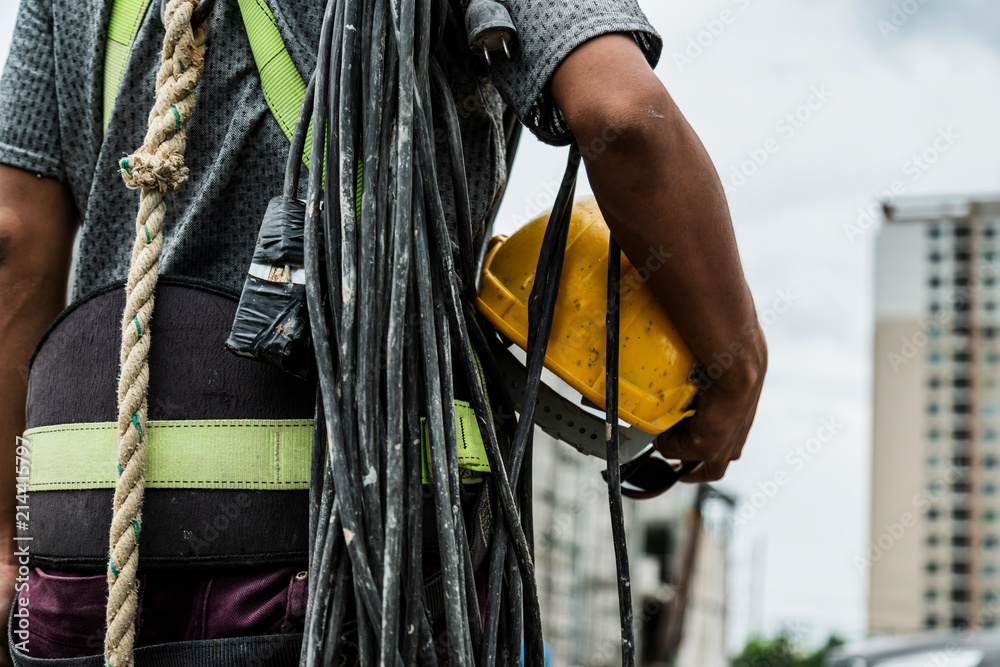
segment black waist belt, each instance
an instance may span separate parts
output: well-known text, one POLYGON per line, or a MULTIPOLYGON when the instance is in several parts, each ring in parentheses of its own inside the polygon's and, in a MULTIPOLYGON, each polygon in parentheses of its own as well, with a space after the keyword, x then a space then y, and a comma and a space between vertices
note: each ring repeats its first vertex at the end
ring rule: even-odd
MULTIPOLYGON (((140 564, 144 569, 303 563, 308 553, 308 470, 315 387, 267 365, 234 356, 224 349, 237 302, 227 295, 161 278, 151 327, 147 468, 140 564)), ((33 359, 29 377, 25 463, 30 478, 27 526, 19 525, 20 537, 28 537, 32 565, 101 572, 106 566, 117 453, 117 387, 121 313, 126 295, 120 287, 99 294, 65 311, 47 333, 33 359)))

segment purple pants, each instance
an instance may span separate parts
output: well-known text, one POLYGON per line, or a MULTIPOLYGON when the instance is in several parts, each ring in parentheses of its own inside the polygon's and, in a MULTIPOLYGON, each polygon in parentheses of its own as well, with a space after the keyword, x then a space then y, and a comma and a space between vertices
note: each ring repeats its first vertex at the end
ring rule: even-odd
MULTIPOLYGON (((157 572, 140 575, 139 609, 137 619, 137 647, 168 642, 250 636, 300 630, 305 612, 308 583, 306 573, 297 568, 199 572, 157 572)), ((38 658, 67 658, 98 654, 103 650, 107 588, 106 574, 84 575, 32 568, 26 586, 18 595, 22 608, 28 607, 30 622, 28 654, 38 658)))

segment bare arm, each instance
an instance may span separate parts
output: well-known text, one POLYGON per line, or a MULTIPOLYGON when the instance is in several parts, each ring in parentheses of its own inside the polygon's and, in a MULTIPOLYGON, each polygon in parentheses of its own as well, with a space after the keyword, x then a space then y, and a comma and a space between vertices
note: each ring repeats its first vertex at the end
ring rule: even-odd
POLYGON ((722 185, 703 146, 630 36, 606 35, 589 41, 572 52, 557 69, 550 82, 552 93, 580 145, 593 190, 611 231, 635 266, 648 266, 654 250, 669 257, 660 270, 651 272, 650 285, 697 358, 710 370, 710 380, 698 398, 696 416, 687 425, 673 429, 657 441, 658 449, 673 458, 706 462, 685 481, 707 481, 722 478, 730 461, 738 459, 754 416, 766 368, 767 351, 750 292, 744 278, 722 185))
POLYGON ((35 346, 47 327, 64 306, 70 261, 76 224, 76 214, 68 188, 56 180, 39 177, 16 168, 0 165, 0 342, 0 495, 0 548, 4 557, 0 560, 0 604, 8 606, 18 565, 13 558, 15 470, 14 455, 16 439, 24 431, 28 362, 35 346))

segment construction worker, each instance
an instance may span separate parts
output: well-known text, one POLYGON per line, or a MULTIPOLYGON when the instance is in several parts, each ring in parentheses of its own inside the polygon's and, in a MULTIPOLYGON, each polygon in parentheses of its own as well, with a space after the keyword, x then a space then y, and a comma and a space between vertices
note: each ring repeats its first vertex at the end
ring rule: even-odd
MULTIPOLYGON (((511 0, 507 4, 522 46, 511 58, 484 65, 466 52, 449 73, 454 88, 466 99, 475 175, 474 215, 482 221, 506 174, 496 156, 500 97, 537 136, 552 143, 578 142, 594 192, 610 228, 634 266, 649 266, 649 283, 708 374, 692 420, 657 440, 659 451, 672 458, 704 462, 686 481, 718 480, 740 455, 756 409, 766 366, 766 346, 742 271, 722 187, 705 149, 651 69, 660 54, 660 41, 632 0, 575 2, 571 8, 538 0, 511 0)), ((13 544, 16 511, 29 513, 33 526, 57 525, 56 505, 15 510, 18 435, 24 431, 30 359, 40 338, 65 305, 76 236, 78 241, 71 301, 88 302, 122 281, 128 265, 135 200, 114 174, 120 157, 142 142, 162 28, 153 11, 146 14, 112 109, 102 100, 100 75, 110 2, 73 3, 66 0, 22 0, 15 36, 0 88, 0 341, 0 429, 2 484, 3 543, 13 544)), ((228 294, 238 293, 249 264, 257 228, 268 198, 279 188, 288 145, 266 105, 236 3, 220 3, 209 19, 211 44, 195 117, 188 130, 190 180, 172 201, 160 275, 228 294)), ((305 586, 302 567, 282 559, 239 569, 166 569, 147 574, 137 645, 261 634, 295 626, 305 586)), ((10 550, 2 581, 8 594, 30 588, 30 640, 19 657, 65 659, 98 653, 104 626, 105 574, 87 561, 62 570, 53 556, 41 567, 30 549, 10 550)), ((271 7, 297 70, 309 74, 322 7, 301 0, 282 0, 271 7)), ((78 516, 80 532, 104 529, 110 519, 78 516)), ((84 358, 91 348, 70 342, 67 349, 84 358)), ((80 376, 79 391, 105 391, 80 376)), ((169 414, 171 404, 154 407, 169 414)), ((75 501, 66 494, 67 512, 75 501)))

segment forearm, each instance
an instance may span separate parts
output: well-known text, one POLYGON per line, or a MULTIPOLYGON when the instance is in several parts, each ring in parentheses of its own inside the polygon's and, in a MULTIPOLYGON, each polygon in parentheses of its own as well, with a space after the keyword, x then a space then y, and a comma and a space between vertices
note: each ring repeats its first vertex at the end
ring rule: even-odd
POLYGON ((644 110, 648 120, 643 128, 629 130, 633 136, 611 141, 605 151, 584 157, 589 179, 610 228, 631 263, 645 270, 639 271, 668 312, 695 355, 706 366, 721 364, 725 369, 750 374, 760 337, 754 304, 743 274, 726 201, 719 178, 701 142, 664 91, 659 108, 644 110))
POLYGON ((0 546, 4 563, 9 563, 14 525, 14 455, 17 439, 24 431, 28 365, 33 349, 48 326, 65 304, 67 280, 75 226, 75 215, 66 186, 50 179, 40 179, 21 170, 0 166, 0 341, 4 341, 0 349, 0 546))
POLYGON ((612 34, 592 41, 570 56, 552 78, 552 91, 579 143, 590 181, 608 225, 630 261, 649 276, 649 285, 698 359, 707 366, 721 362, 730 376, 745 375, 750 382, 764 352, 753 301, 743 274, 723 188, 707 152, 630 37, 612 34))

